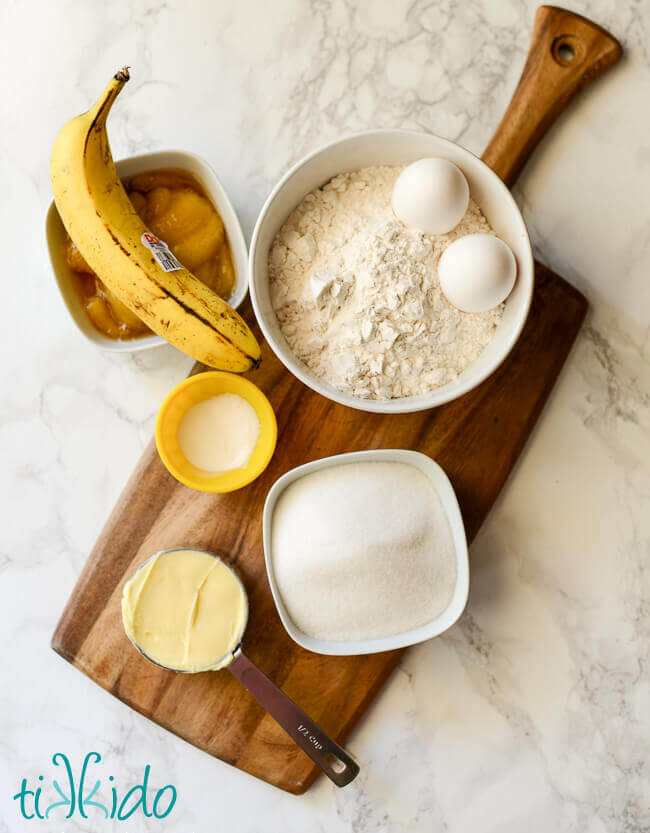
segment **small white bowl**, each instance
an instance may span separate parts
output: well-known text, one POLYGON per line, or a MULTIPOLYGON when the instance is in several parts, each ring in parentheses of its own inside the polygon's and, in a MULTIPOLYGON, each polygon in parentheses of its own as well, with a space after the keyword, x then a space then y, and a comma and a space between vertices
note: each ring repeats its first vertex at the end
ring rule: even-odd
POLYGON ((335 402, 368 412, 383 413, 407 413, 429 409, 458 398, 476 386, 496 370, 516 343, 526 320, 532 298, 534 278, 534 261, 525 223, 509 190, 494 172, 477 157, 459 145, 429 133, 406 130, 373 130, 356 134, 328 144, 301 160, 276 185, 263 207, 254 229, 250 252, 250 293, 257 320, 270 347, 291 373, 312 389, 335 402), (468 180, 471 194, 496 232, 511 248, 517 261, 518 273, 515 287, 506 302, 502 321, 493 338, 477 359, 452 381, 423 395, 387 400, 362 399, 342 392, 318 378, 297 358, 284 338, 271 303, 267 265, 269 250, 277 233, 291 212, 306 194, 323 185, 337 174, 375 165, 405 166, 418 159, 433 156, 444 157, 459 166, 468 180))
MULTIPOLYGON (((121 178, 143 172, 163 168, 176 168, 188 171, 199 181, 216 207, 224 223, 233 256, 236 276, 236 282, 233 294, 229 302, 232 307, 237 308, 245 298, 248 287, 248 257, 246 244, 238 218, 222 184, 213 170, 204 160, 193 154, 180 151, 162 151, 127 158, 116 163, 117 172, 121 178)), ((54 201, 47 212, 46 225, 46 234, 51 264, 62 296, 71 316, 78 328, 87 339, 102 349, 117 352, 132 352, 149 349, 167 343, 163 338, 155 334, 125 341, 117 341, 104 336, 92 325, 85 312, 72 282, 72 277, 66 262, 64 246, 65 230, 54 201)))
POLYGON ((456 622, 465 608, 469 591, 469 573, 468 552, 464 525, 454 490, 444 470, 429 457, 419 452, 399 449, 380 449, 347 453, 328 457, 305 464, 291 470, 278 479, 270 489, 266 499, 263 514, 263 542, 267 574, 274 601, 283 625, 291 638, 304 648, 313 652, 328 655, 358 655, 393 650, 428 640, 444 632, 456 622), (411 630, 383 638, 342 642, 316 639, 302 632, 292 620, 285 606, 276 581, 273 567, 272 534, 273 515, 278 498, 290 484, 305 475, 332 466, 366 461, 399 462, 414 466, 430 479, 440 499, 448 520, 454 544, 457 564, 457 578, 453 596, 446 610, 427 624, 411 630))

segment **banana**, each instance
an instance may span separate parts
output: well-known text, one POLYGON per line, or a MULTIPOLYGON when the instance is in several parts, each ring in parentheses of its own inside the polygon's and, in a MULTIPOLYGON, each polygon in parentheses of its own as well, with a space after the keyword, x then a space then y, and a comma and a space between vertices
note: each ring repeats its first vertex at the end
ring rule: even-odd
POLYGON ((227 303, 190 272, 168 258, 169 253, 149 231, 134 209, 119 179, 111 153, 106 130, 106 119, 115 100, 130 76, 127 67, 113 77, 95 105, 85 113, 67 122, 57 135, 51 156, 51 179, 55 202, 65 228, 89 266, 116 296, 149 327, 172 344, 204 364, 219 369, 242 372, 258 365, 261 348, 246 323, 227 303), (158 259, 174 270, 166 272, 158 259))

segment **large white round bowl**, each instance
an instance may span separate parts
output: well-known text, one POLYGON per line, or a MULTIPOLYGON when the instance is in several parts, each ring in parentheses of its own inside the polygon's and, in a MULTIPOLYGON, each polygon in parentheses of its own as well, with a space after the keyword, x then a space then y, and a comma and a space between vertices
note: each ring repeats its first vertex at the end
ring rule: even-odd
POLYGON ((379 413, 407 413, 430 409, 460 397, 483 381, 502 363, 518 339, 530 308, 534 279, 534 261, 525 223, 510 192, 496 174, 477 157, 457 144, 428 133, 406 130, 373 130, 352 135, 326 145, 298 162, 276 185, 263 207, 256 224, 252 238, 249 259, 250 270, 249 287, 255 314, 265 337, 273 351, 291 373, 312 389, 335 402, 364 411, 379 413), (268 273, 268 254, 275 236, 291 212, 306 194, 323 185, 337 174, 375 165, 406 165, 418 159, 433 156, 443 157, 458 165, 468 180, 471 196, 479 206, 494 230, 511 248, 516 258, 518 270, 516 284, 506 303, 502 320, 492 340, 476 360, 451 382, 422 395, 385 400, 362 399, 342 392, 318 378, 295 356, 282 333, 271 303, 268 273))

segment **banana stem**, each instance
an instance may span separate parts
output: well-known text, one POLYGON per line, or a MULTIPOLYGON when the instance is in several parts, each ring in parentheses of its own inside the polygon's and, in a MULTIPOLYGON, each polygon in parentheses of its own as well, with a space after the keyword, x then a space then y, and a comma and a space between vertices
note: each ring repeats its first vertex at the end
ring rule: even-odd
POLYGON ((129 67, 124 67, 114 75, 95 104, 88 113, 91 119, 91 129, 103 126, 114 102, 125 84, 130 78, 129 67))

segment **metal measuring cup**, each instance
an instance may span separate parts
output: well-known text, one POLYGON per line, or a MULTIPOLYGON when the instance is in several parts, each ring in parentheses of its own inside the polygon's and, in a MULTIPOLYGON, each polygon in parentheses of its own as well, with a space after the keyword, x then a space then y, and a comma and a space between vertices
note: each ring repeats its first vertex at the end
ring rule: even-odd
POLYGON ((248 621, 248 597, 244 586, 236 571, 217 554, 196 548, 178 547, 158 552, 140 566, 139 571, 151 560, 163 554, 190 550, 207 554, 222 562, 235 578, 240 587, 246 606, 246 614, 240 629, 235 649, 212 666, 194 671, 181 670, 162 665, 148 656, 132 638, 132 643, 142 656, 156 666, 180 673, 198 673, 209 670, 228 669, 260 704, 279 724, 292 739, 337 786, 342 787, 352 782, 359 772, 359 766, 346 751, 335 742, 243 653, 242 640, 248 621))

